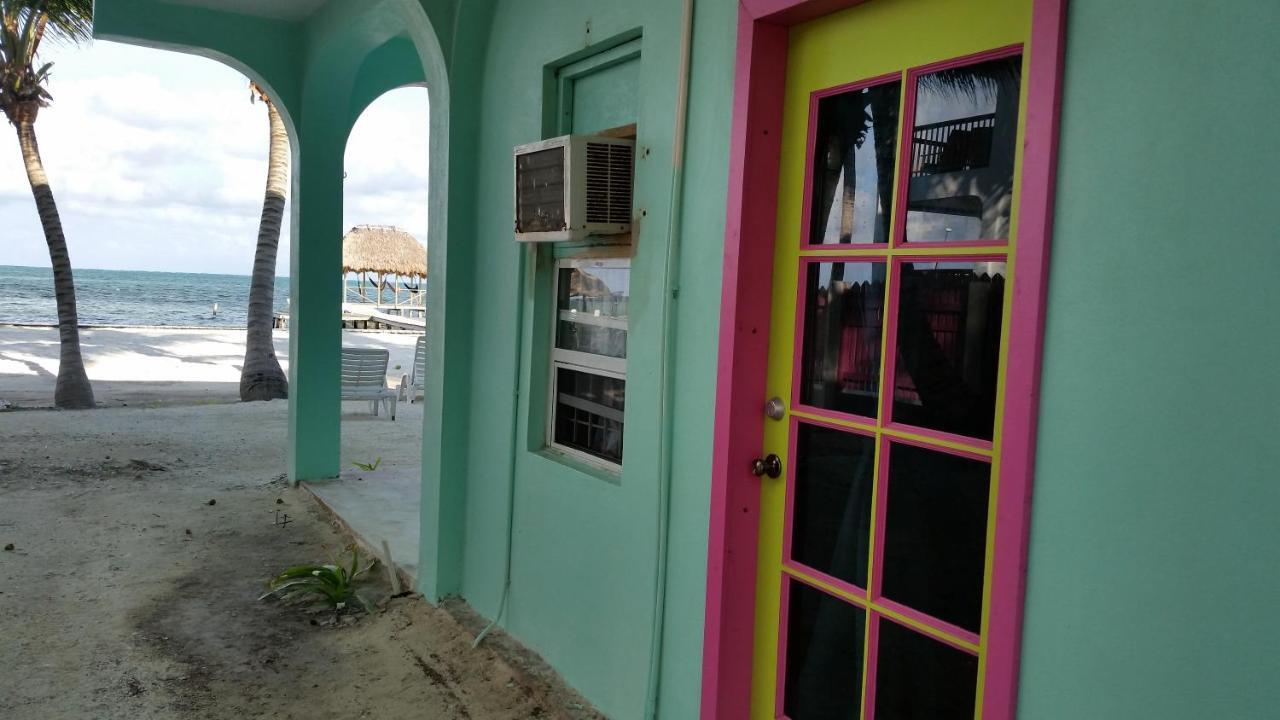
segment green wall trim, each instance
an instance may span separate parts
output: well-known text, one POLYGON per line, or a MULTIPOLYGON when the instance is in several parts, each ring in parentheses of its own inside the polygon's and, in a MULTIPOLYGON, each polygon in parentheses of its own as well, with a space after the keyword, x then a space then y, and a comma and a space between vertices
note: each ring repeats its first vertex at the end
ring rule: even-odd
MULTIPOLYGON (((588 122, 586 130, 581 122, 575 122, 575 89, 578 83, 617 66, 638 61, 641 54, 641 31, 637 29, 620 35, 572 54, 567 58, 563 58, 548 65, 547 71, 553 80, 548 92, 544 97, 544 106, 556 110, 556 115, 552 125, 556 128, 555 135, 588 132, 608 128, 612 125, 593 126, 588 122)), ((632 106, 637 92, 634 83, 628 83, 622 91, 629 91, 632 106)), ((621 112, 634 119, 635 107, 629 107, 621 112)), ((618 122, 611 126, 616 126, 627 123, 618 122)))

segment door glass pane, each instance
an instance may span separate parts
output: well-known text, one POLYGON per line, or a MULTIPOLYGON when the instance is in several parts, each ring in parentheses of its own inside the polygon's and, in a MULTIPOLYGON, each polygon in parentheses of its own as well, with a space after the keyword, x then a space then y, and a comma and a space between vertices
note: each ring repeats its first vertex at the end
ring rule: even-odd
POLYGON ((893 421, 987 440, 992 439, 1006 266, 1004 262, 915 262, 902 265, 893 402, 893 421))
POLYGON ((558 368, 556 372, 556 397, 554 443, 580 450, 615 463, 621 463, 623 448, 623 425, 625 398, 625 380, 564 368, 558 368))
POLYGON ((610 266, 589 266, 585 267, 560 267, 557 287, 557 317, 556 348, 620 358, 626 358, 627 320, 629 293, 629 268, 610 266))
POLYGON ((886 515, 884 534, 884 565, 881 592, 882 596, 970 631, 979 633, 986 548, 987 516, 991 468, 984 462, 912 446, 893 443, 890 452, 886 515))
POLYGON ((946 645, 886 619, 880 619, 878 629, 878 654, 875 687, 875 717, 879 720, 970 720, 974 718, 978 664, 976 657, 956 648, 946 645))
POLYGON ((1021 55, 921 75, 917 84, 906 224, 906 241, 951 241, 1008 239, 1012 203, 1021 64, 1021 55))
POLYGON ((874 418, 878 415, 878 408, 884 288, 886 263, 809 263, 806 279, 800 398, 801 403, 826 409, 874 418))
POLYGON ((793 560, 860 587, 866 587, 871 515, 871 499, 875 460, 875 442, 873 438, 830 428, 800 422, 797 428, 795 478, 791 554, 793 560))
POLYGON ((863 610, 799 581, 790 578, 787 625, 784 711, 791 720, 849 720, 859 717, 862 683, 865 617, 863 610))
POLYGON ((901 82, 894 82, 826 97, 818 100, 813 164, 810 244, 886 243, 889 236, 901 82))

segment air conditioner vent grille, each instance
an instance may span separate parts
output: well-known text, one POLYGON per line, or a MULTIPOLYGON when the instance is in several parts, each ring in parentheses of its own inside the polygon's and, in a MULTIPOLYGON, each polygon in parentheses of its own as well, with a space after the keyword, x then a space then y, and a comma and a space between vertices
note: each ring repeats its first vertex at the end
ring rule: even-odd
POLYGON ((586 143, 586 222, 593 223, 626 224, 631 222, 633 149, 631 145, 596 143, 586 143))
POLYGON ((545 232, 562 230, 567 227, 564 204, 565 193, 564 182, 566 155, 563 147, 555 147, 543 150, 516 155, 516 225, 519 232, 545 232))

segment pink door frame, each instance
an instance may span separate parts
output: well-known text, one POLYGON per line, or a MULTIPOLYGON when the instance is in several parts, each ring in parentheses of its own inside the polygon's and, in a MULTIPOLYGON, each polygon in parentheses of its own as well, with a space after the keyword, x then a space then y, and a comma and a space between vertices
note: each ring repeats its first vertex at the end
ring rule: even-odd
MULTIPOLYGON (((710 513, 701 715, 703 720, 739 720, 750 716, 760 487, 748 468, 762 448, 778 175, 789 26, 859 4, 865 0, 740 0, 729 174, 710 513)), ((1029 77, 1017 242, 1014 259, 1009 354, 1000 463, 1001 472, 984 692, 984 719, 1013 720, 1015 712, 1046 291, 1053 204, 1067 0, 1034 0, 1027 69, 1029 77)))

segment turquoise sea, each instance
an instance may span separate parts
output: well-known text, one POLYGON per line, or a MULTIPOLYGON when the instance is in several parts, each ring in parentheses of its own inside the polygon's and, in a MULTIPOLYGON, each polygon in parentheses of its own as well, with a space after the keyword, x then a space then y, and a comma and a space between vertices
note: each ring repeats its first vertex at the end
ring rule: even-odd
MULTIPOLYGON (((246 325, 250 276, 163 272, 73 269, 81 325, 142 325, 240 327, 246 325), (216 315, 211 311, 215 302, 220 306, 216 315)), ((0 265, 0 323, 57 324, 51 268, 0 265)), ((275 286, 275 305, 277 310, 286 310, 290 279, 278 276, 275 286)))

